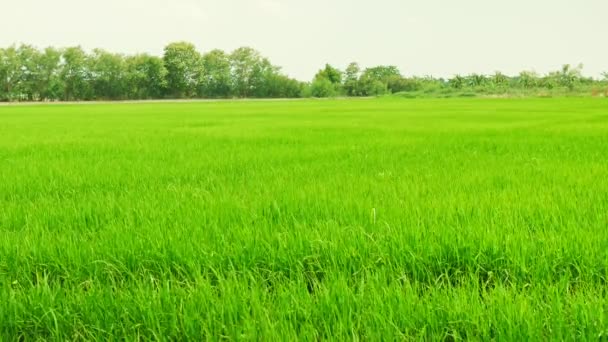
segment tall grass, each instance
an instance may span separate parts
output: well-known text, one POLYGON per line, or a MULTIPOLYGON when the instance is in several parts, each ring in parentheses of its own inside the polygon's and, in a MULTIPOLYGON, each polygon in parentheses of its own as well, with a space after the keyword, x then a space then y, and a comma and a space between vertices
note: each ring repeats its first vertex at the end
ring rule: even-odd
POLYGON ((264 339, 414 339, 599 340, 608 335, 608 119, 605 99, 560 99, 341 100, 327 101, 21 106, 0 108, 0 339, 34 339, 82 340, 99 339, 264 339))

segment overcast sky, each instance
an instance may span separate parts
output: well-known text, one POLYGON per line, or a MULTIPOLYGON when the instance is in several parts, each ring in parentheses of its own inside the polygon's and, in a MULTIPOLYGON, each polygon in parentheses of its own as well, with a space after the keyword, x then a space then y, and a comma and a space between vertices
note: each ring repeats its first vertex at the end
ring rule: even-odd
POLYGON ((240 46, 250 46, 259 50, 291 76, 308 81, 320 67, 329 62, 343 69, 350 61, 357 61, 363 66, 386 64, 398 66, 404 74, 446 76, 471 73, 491 73, 497 70, 512 74, 524 69, 542 73, 559 68, 564 63, 585 65, 585 74, 595 77, 608 70, 608 0, 252 0, 0 0, 0 46, 24 42, 40 47, 80 45, 87 49, 98 47, 125 53, 145 52, 161 55, 163 46, 172 41, 183 40, 192 42, 203 52, 216 48, 231 50, 240 46))

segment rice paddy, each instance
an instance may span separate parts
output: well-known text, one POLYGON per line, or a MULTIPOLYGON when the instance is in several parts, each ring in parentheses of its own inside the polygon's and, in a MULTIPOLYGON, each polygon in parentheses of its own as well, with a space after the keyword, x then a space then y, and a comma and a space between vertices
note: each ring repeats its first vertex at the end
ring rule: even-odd
POLYGON ((415 100, 377 99, 0 106, 0 340, 141 340, 349 340, 354 339, 377 340, 602 340, 608 337, 608 101, 600 98, 526 99, 442 99, 415 100))

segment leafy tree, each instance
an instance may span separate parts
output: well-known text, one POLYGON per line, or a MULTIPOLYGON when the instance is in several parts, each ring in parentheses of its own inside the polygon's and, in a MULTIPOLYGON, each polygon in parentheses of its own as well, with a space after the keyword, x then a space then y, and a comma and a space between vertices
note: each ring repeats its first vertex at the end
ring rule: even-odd
POLYGON ((80 46, 65 49, 63 53, 63 66, 60 75, 64 82, 64 88, 63 100, 89 100, 92 98, 90 70, 88 68, 88 56, 80 46))
POLYGON ((325 97, 336 96, 342 93, 342 79, 343 73, 338 69, 328 64, 326 64, 324 68, 318 71, 314 78, 313 83, 311 86, 312 96, 317 97, 325 97), (326 89, 328 83, 332 85, 333 89, 330 91, 326 89))
POLYGON ((300 82, 287 76, 276 72, 266 74, 263 79, 264 81, 256 90, 256 97, 277 98, 296 98, 301 97, 303 87, 300 82))
POLYGON ((25 100, 34 100, 39 98, 39 94, 35 90, 38 76, 37 63, 40 54, 39 51, 30 45, 22 45, 17 48, 17 55, 19 67, 19 72, 15 89, 20 99, 25 100))
POLYGON ((123 55, 110 53, 100 49, 95 49, 89 59, 90 70, 92 83, 92 90, 95 98, 106 99, 122 99, 126 98, 127 92, 126 63, 123 55))
POLYGON ((367 68, 364 72, 363 77, 364 77, 376 80, 384 81, 391 77, 397 76, 401 76, 399 69, 395 66, 376 66, 378 67, 367 68))
POLYGON ((368 95, 377 96, 383 95, 389 93, 389 88, 388 90, 387 84, 379 80, 375 80, 370 84, 368 85, 367 90, 368 95))
POLYGON ((164 65, 163 59, 145 54, 140 54, 125 58, 126 68, 126 80, 128 95, 129 98, 138 99, 148 99, 161 98, 167 89, 167 82, 166 78, 168 73, 164 65))
POLYGON ((276 97, 294 98, 298 98, 302 97, 302 92, 305 84, 301 82, 296 79, 282 75, 278 77, 277 86, 281 91, 281 94, 276 97))
POLYGON ((232 88, 235 95, 239 97, 266 97, 270 96, 270 88, 267 80, 279 74, 280 69, 272 65, 268 59, 261 56, 259 52, 249 47, 243 47, 236 50, 230 55, 231 67, 232 88))
POLYGON ((417 89, 417 84, 416 80, 410 80, 405 78, 400 75, 394 75, 388 77, 385 82, 380 81, 384 84, 385 83, 387 91, 391 93, 396 93, 406 91, 412 91, 417 89))
POLYGON ((234 94, 239 97, 248 97, 252 94, 255 81, 254 79, 256 71, 259 70, 258 65, 262 59, 261 55, 253 49, 248 47, 242 47, 232 52, 230 56, 231 70, 231 81, 234 94))
POLYGON ((168 94, 177 98, 191 97, 195 96, 203 74, 203 65, 201 56, 195 48, 193 44, 185 42, 174 42, 165 47, 163 61, 168 72, 167 77, 168 94))
POLYGON ((487 80, 486 76, 479 74, 472 74, 468 76, 467 76, 465 81, 467 86, 475 88, 483 87, 486 84, 487 80))
POLYGON ((221 50, 213 50, 205 54, 202 58, 203 69, 204 71, 201 83, 199 89, 199 95, 208 98, 226 98, 232 96, 231 81, 231 61, 230 56, 221 50))
POLYGON ((60 100, 64 90, 64 83, 60 75, 61 68, 62 52, 52 47, 47 47, 44 52, 37 55, 38 58, 35 63, 37 71, 37 76, 34 88, 34 92, 39 95, 39 100, 60 100))
POLYGON ((438 93, 445 89, 449 85, 449 81, 445 80, 441 78, 437 79, 430 76, 419 78, 415 78, 410 82, 415 82, 413 86, 412 90, 421 90, 429 94, 438 93))
POLYGON ((343 85, 346 96, 358 96, 361 94, 359 82, 359 78, 361 73, 361 70, 358 64, 353 62, 349 64, 345 71, 344 76, 344 85, 343 85))
POLYGON ((397 67, 393 66, 378 66, 371 68, 367 68, 363 73, 360 79, 361 87, 363 91, 364 95, 380 95, 389 92, 400 92, 398 80, 402 78, 401 74, 397 67), (389 88, 389 84, 393 87, 395 88, 389 88))
POLYGON ((320 80, 324 79, 330 81, 334 86, 338 86, 341 85, 342 81, 342 73, 339 69, 335 68, 328 64, 326 64, 324 68, 320 70, 319 71, 315 76, 314 80, 320 80))
POLYGON ((562 66, 562 68, 559 74, 559 81, 560 85, 566 87, 570 90, 574 90, 574 89, 582 80, 582 73, 583 65, 579 64, 576 68, 568 64, 562 66))
POLYGON ((20 64, 17 49, 13 46, 4 49, 0 49, 0 100, 9 101, 16 99, 17 95, 17 87, 20 77, 20 64))
POLYGON ((323 98, 329 97, 333 97, 337 95, 335 84, 330 81, 329 79, 325 78, 319 78, 314 80, 310 87, 310 93, 312 97, 323 98))
POLYGON ((423 90, 429 91, 433 91, 443 86, 443 81, 436 79, 430 76, 425 77, 415 77, 409 78, 401 77, 397 78, 396 76, 393 80, 389 80, 388 89, 398 89, 399 92, 406 92, 423 90))
POLYGON ((561 86, 561 76, 562 78, 560 71, 553 71, 555 72, 551 72, 543 77, 538 77, 537 81, 536 79, 535 87, 545 88, 550 90, 561 86))
POLYGON ((264 58, 257 66, 254 71, 253 94, 254 97, 263 98, 284 98, 301 97, 302 87, 301 83, 281 73, 280 67, 272 65, 268 59, 264 58))
POLYGON ((518 84, 522 87, 526 89, 537 87, 539 83, 539 79, 538 75, 534 72, 530 71, 521 71, 517 79, 518 84))
POLYGON ((460 75, 456 75, 451 79, 448 81, 450 87, 456 89, 461 89, 464 87, 465 83, 465 78, 460 75))
POLYGON ((508 86, 509 82, 509 78, 505 75, 499 71, 497 71, 491 76, 490 81, 491 83, 494 87, 501 88, 508 86))

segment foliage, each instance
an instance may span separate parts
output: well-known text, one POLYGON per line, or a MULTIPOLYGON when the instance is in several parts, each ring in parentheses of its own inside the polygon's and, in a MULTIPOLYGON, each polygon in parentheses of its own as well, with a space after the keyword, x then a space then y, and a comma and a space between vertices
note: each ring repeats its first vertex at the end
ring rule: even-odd
POLYGON ((231 85, 232 91, 235 96, 243 98, 253 97, 260 98, 295 97, 299 97, 301 93, 301 84, 297 81, 292 79, 280 73, 280 68, 271 64, 269 60, 253 48, 243 47, 236 50, 230 55, 231 85))
POLYGON ((230 56, 221 50, 213 50, 203 55, 202 60, 204 73, 202 80, 199 86, 199 95, 205 98, 228 98, 232 93, 232 86, 231 63, 230 56))
POLYGON ((0 101, 59 101, 182 98, 273 98, 356 96, 379 96, 387 94, 397 94, 401 97, 440 97, 485 96, 608 96, 608 73, 603 74, 604 80, 597 80, 583 76, 581 64, 575 67, 566 64, 559 70, 543 75, 530 71, 524 71, 515 76, 508 76, 500 72, 489 75, 480 74, 458 75, 446 80, 432 77, 404 76, 396 66, 382 65, 363 69, 356 63, 350 63, 343 72, 338 68, 328 64, 318 71, 311 83, 304 83, 287 76, 258 51, 248 47, 241 47, 230 53, 219 50, 212 50, 201 55, 190 42, 176 42, 166 45, 162 58, 145 54, 123 55, 96 49, 89 53, 78 47, 63 49, 48 48, 39 50, 29 45, 11 46, 0 50, 0 101))
POLYGON ((396 66, 378 66, 365 69, 360 79, 361 93, 367 96, 374 95, 381 95, 390 92, 398 92, 403 90, 400 84, 402 77, 400 72, 396 66))
POLYGON ((302 83, 296 80, 279 73, 277 68, 262 77, 263 83, 257 87, 254 93, 255 97, 262 98, 296 98, 301 96, 303 86, 302 83))
POLYGON ((529 71, 522 71, 517 79, 517 81, 521 87, 522 87, 526 89, 534 88, 539 86, 539 76, 535 72, 529 71))
POLYGON ((126 65, 126 82, 128 85, 127 89, 128 98, 135 99, 149 99, 162 98, 167 90, 167 76, 168 72, 165 66, 163 59, 145 54, 140 54, 133 56, 128 56, 125 61, 126 65))
POLYGON ((64 91, 64 82, 60 75, 62 59, 62 51, 50 47, 45 49, 43 53, 37 55, 39 59, 34 62, 37 71, 33 87, 30 89, 24 89, 24 92, 31 93, 31 98, 39 100, 60 100, 64 91))
POLYGON ((236 50, 230 55, 232 82, 232 87, 236 96, 241 97, 248 97, 252 96, 255 85, 259 82, 260 75, 263 69, 269 66, 267 61, 254 49, 246 47, 243 47, 236 50))
POLYGON ((324 68, 319 71, 314 77, 314 81, 322 80, 326 80, 333 84, 334 85, 338 86, 342 84, 342 72, 338 69, 328 64, 326 64, 324 68))
POLYGON ((354 62, 349 64, 344 73, 344 82, 343 86, 345 95, 353 97, 354 96, 361 96, 361 87, 359 83, 359 80, 361 72, 361 67, 356 63, 354 62))
POLYGON ((80 100, 89 100, 93 98, 92 87, 92 72, 89 67, 89 58, 83 49, 79 47, 70 47, 64 50, 62 55, 63 61, 60 76, 64 83, 63 89, 64 91, 62 99, 67 101, 80 100))
POLYGON ((0 49, 0 100, 8 101, 13 100, 18 100, 19 91, 18 86, 21 76, 21 68, 17 50, 14 46, 4 49, 0 49))
POLYGON ((167 83, 169 95, 176 98, 186 98, 193 97, 197 94, 198 87, 203 75, 203 63, 200 55, 196 50, 193 44, 185 42, 176 42, 168 45, 164 51, 164 63, 167 70, 167 83))
POLYGON ((93 93, 99 98, 116 100, 125 98, 128 92, 127 85, 127 79, 126 75, 127 67, 124 57, 118 54, 113 54, 100 49, 95 49, 89 59, 90 63, 89 69, 91 74, 91 83, 93 93))
POLYGON ((310 86, 310 92, 312 97, 322 98, 331 97, 338 95, 338 90, 336 89, 336 85, 326 78, 319 78, 314 80, 310 86))

